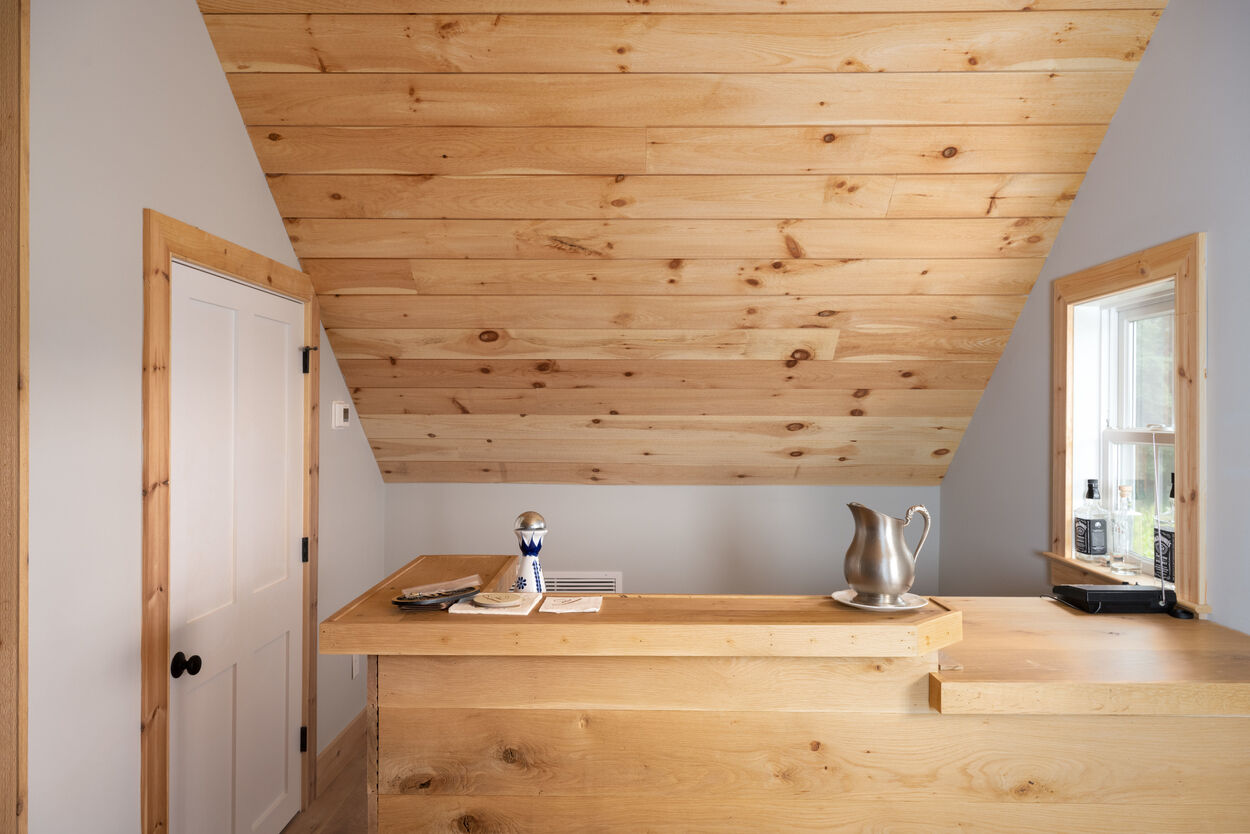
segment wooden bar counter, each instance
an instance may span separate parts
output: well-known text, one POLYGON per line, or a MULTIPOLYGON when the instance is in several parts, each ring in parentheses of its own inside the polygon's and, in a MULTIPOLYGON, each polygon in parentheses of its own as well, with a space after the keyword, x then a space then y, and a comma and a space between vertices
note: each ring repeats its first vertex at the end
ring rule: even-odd
POLYGON ((1034 598, 936 598, 918 611, 885 614, 847 609, 826 597, 611 595, 598 614, 496 616, 397 611, 389 602, 403 587, 478 573, 494 588, 506 588, 515 576, 516 558, 505 556, 425 556, 417 559, 321 624, 321 652, 369 654, 370 734, 368 768, 371 832, 506 832, 1027 831, 1250 831, 1250 637, 1206 622, 1174 620, 1163 615, 1088 615, 1034 598))

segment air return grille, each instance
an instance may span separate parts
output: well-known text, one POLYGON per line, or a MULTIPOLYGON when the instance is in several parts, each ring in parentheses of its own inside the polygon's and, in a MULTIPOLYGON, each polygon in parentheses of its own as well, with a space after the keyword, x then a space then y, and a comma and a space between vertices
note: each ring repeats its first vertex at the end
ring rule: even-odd
POLYGON ((565 593, 592 594, 622 593, 622 572, 557 572, 544 570, 543 575, 547 591, 565 593))

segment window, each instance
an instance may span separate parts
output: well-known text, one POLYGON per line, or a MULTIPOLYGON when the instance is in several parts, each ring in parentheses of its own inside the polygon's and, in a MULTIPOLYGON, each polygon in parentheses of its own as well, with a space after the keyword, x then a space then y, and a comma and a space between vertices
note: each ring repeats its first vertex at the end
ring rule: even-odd
POLYGON ((1135 573, 1151 574, 1154 550, 1152 517, 1167 498, 1174 461, 1174 415, 1172 372, 1174 366, 1175 282, 1169 279, 1073 306, 1073 501, 1083 501, 1086 478, 1099 478, 1103 505, 1113 510, 1120 487, 1127 487, 1133 509, 1130 551, 1127 567, 1135 573))
POLYGON ((1155 509, 1166 502, 1173 472, 1176 479, 1176 580, 1178 599, 1193 610, 1207 612, 1202 526, 1201 427, 1205 359, 1201 334, 1203 314, 1202 236, 1193 235, 1054 281, 1054 388, 1052 501, 1052 578, 1056 581, 1119 581, 1125 577, 1108 574, 1106 566, 1073 561, 1072 509, 1083 500, 1087 478, 1099 479, 1103 507, 1113 510, 1119 487, 1126 487, 1133 504, 1130 563, 1145 577, 1153 575, 1155 509), (1074 575, 1072 566, 1092 576, 1074 575))

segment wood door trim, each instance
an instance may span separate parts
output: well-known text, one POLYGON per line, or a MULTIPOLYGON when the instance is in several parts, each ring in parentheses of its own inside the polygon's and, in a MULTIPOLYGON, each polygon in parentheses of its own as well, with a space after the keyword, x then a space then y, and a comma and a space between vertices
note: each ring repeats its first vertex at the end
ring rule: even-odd
POLYGON ((0 390, 0 517, 0 634, 6 635, 0 642, 0 751, 0 801, 5 809, 0 817, 0 831, 27 832, 28 544, 29 405, 27 380, 29 373, 29 303, 28 218, 29 192, 29 0, 11 0, 0 7, 0 144, 0 307, 0 372, 7 381, 0 390))
MULTIPOLYGON (((143 464, 142 515, 143 602, 141 640, 141 800, 142 830, 147 834, 168 832, 169 705, 168 664, 169 650, 169 571, 170 281, 171 259, 203 267, 303 303, 304 307, 304 345, 319 347, 320 323, 319 308, 311 280, 304 273, 147 208, 144 212, 143 464)), ((308 749, 302 756, 301 809, 306 808, 315 794, 316 764, 316 665, 319 408, 319 351, 312 350, 304 390, 304 489, 303 530, 309 541, 309 557, 304 576, 302 687, 302 723, 307 727, 308 749)))

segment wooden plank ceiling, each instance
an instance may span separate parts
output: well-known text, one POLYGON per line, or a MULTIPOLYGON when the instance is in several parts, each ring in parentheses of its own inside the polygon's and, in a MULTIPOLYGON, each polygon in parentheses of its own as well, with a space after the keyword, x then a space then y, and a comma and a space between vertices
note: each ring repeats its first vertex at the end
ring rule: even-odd
POLYGON ((319 291, 325 327, 387 481, 674 483, 939 483, 1152 32, 1164 0, 200 0, 201 10, 296 251, 319 291))

